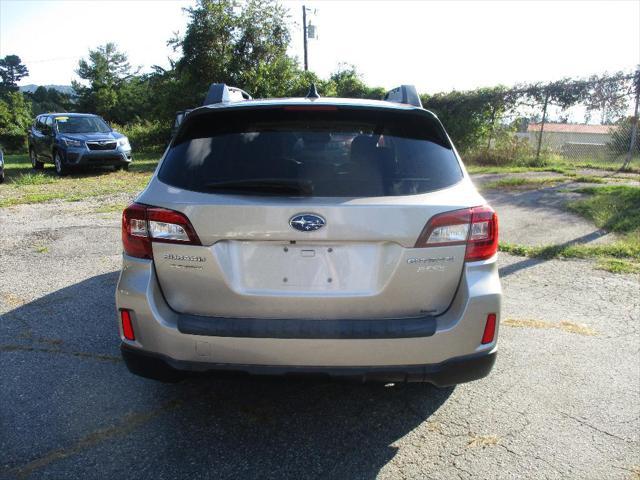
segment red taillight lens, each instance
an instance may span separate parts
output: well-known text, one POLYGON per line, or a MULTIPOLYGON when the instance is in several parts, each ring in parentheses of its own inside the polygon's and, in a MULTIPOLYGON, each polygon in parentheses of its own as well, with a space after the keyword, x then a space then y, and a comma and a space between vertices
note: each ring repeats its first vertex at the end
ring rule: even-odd
POLYGON ((494 210, 488 206, 481 206, 472 209, 471 229, 467 246, 465 257, 465 261, 475 261, 487 259, 496 254, 498 249, 498 217, 494 210))
POLYGON ((497 252, 498 244, 498 220, 494 210, 487 206, 482 206, 446 212, 432 217, 422 231, 415 245, 416 249, 435 246, 467 245, 465 261, 475 261, 489 258, 497 252))
POLYGON ((122 220, 122 237, 124 250, 128 255, 140 258, 153 258, 151 242, 175 243, 197 245, 202 245, 188 218, 181 213, 166 209, 147 206, 135 203, 124 209, 122 220))
POLYGON ((123 248, 126 254, 139 258, 152 258, 152 251, 150 239, 148 235, 146 212, 147 208, 146 206, 134 203, 126 208, 123 213, 122 220, 122 234, 123 248))
POLYGON ((481 343, 486 344, 492 343, 494 339, 496 326, 496 314, 492 313, 488 314, 483 335, 481 343))
POLYGON ((132 323, 130 312, 127 310, 120 310, 123 334, 126 339, 131 341, 135 340, 135 336, 132 323))

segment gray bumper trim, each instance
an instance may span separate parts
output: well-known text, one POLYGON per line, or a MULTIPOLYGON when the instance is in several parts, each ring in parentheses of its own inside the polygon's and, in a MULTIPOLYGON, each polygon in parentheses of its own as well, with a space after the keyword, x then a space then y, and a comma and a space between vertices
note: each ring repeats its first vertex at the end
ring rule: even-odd
POLYGON ((184 334, 204 336, 251 338, 310 339, 380 339, 428 337, 434 335, 437 325, 437 319, 432 316, 413 318, 387 319, 344 319, 332 320, 236 318, 209 317, 181 314, 178 319, 177 325, 180 332, 184 334))

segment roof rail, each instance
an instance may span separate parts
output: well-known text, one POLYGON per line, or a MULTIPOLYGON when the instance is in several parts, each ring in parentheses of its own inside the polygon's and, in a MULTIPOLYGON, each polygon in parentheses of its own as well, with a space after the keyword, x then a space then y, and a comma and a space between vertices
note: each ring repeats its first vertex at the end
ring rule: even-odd
POLYGON ((402 85, 391 90, 386 93, 383 99, 387 101, 412 105, 417 107, 422 108, 422 104, 420 98, 414 85, 402 85))
POLYGON ((207 95, 203 104, 203 106, 221 103, 226 103, 245 100, 251 100, 252 98, 248 93, 238 88, 229 86, 223 83, 212 83, 209 88, 207 95))

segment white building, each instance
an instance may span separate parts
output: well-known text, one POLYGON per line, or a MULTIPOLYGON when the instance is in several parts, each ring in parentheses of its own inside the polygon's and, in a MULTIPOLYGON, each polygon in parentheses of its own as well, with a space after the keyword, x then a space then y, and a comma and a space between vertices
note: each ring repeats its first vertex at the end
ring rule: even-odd
MULTIPOLYGON (((609 150, 609 145, 612 140, 612 136, 617 126, 613 125, 595 125, 560 123, 544 123, 542 142, 543 148, 553 150, 566 156, 601 155, 606 155, 609 150)), ((541 129, 541 124, 537 123, 528 124, 527 133, 518 135, 527 138, 532 146, 537 145, 541 129)))

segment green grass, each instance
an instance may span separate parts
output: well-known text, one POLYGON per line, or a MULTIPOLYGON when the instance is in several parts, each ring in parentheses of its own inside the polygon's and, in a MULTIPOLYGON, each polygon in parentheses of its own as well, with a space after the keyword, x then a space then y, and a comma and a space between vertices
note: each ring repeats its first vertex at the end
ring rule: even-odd
POLYGON ((5 183, 0 185, 0 207, 31 203, 39 203, 54 200, 77 201, 92 197, 110 195, 120 193, 135 194, 145 187, 161 155, 157 153, 151 154, 140 153, 134 156, 134 160, 128 172, 123 171, 115 172, 109 168, 76 171, 65 177, 57 177, 52 166, 48 164, 43 171, 34 172, 31 167, 30 161, 27 155, 5 155, 5 183))
MULTIPOLYGON (((576 168, 600 170, 617 171, 622 167, 624 161, 581 161, 572 163, 576 168)), ((623 171, 627 172, 636 173, 640 173, 640 165, 637 160, 632 161, 628 168, 623 171)))
POLYGON ((549 259, 558 258, 578 258, 583 259, 590 258, 609 257, 621 259, 635 259, 640 260, 640 245, 624 241, 618 241, 607 244, 587 245, 583 244, 531 246, 501 242, 499 246, 500 251, 519 256, 525 256, 533 258, 549 259))
POLYGON ((567 204, 569 209, 592 221, 599 227, 612 232, 628 234, 635 233, 640 237, 640 187, 618 185, 614 186, 584 187, 573 191, 588 195, 587 197, 567 204))
POLYGON ((640 273, 640 263, 636 263, 625 260, 618 259, 612 258, 607 258, 603 259, 598 260, 596 268, 614 273, 636 274, 640 273))
MULTIPOLYGON (((481 165, 470 162, 464 162, 469 173, 479 174, 482 173, 519 173, 535 171, 545 171, 566 174, 574 171, 578 169, 589 169, 618 172, 624 163, 624 156, 613 159, 594 159, 590 158, 578 159, 568 159, 558 155, 550 155, 545 158, 543 166, 529 166, 523 165, 521 161, 514 159, 512 163, 508 164, 495 166, 491 165, 481 165)), ((640 173, 640 157, 636 156, 632 159, 629 167, 624 171, 632 173, 640 173)))
POLYGON ((47 175, 41 172, 29 172, 27 173, 21 173, 17 176, 11 179, 12 183, 17 186, 32 185, 39 185, 52 183, 56 180, 50 175, 47 175))
POLYGON ((572 167, 564 166, 535 167, 513 166, 491 166, 467 165, 465 166, 469 174, 504 174, 515 173, 538 172, 550 172, 562 174, 566 174, 574 170, 572 167))
POLYGON ((577 182, 580 183, 594 183, 598 184, 605 183, 605 181, 601 176, 593 175, 582 175, 578 176, 578 175, 573 176, 571 175, 567 175, 571 177, 571 181, 577 182))
POLYGON ((540 177, 536 178, 514 177, 505 178, 483 184, 479 187, 482 189, 498 189, 507 188, 505 189, 517 188, 521 189, 526 188, 537 188, 543 186, 554 186, 558 184, 570 180, 566 177, 540 177))
POLYGON ((116 203, 112 204, 105 204, 98 207, 93 211, 96 213, 107 213, 122 212, 127 206, 128 205, 119 203, 116 203))
POLYGON ((621 240, 610 244, 590 245, 579 244, 569 245, 528 246, 501 242, 499 246, 500 251, 514 255, 545 259, 562 258, 597 259, 596 268, 615 273, 640 273, 640 245, 621 240))
POLYGON ((587 197, 567 204, 569 209, 592 221, 600 228, 619 235, 618 239, 611 243, 591 245, 581 244, 535 246, 501 243, 500 250, 515 255, 546 259, 557 258, 598 258, 597 267, 615 273, 640 273, 640 187, 626 186, 619 186, 607 186, 585 187, 573 190, 587 195, 587 197))

